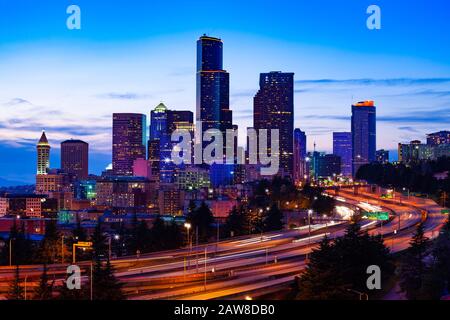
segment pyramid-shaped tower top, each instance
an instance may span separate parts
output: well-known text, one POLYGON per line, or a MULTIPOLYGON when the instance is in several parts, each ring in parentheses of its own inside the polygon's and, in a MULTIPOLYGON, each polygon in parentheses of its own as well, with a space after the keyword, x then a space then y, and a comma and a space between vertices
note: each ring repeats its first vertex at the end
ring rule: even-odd
POLYGON ((49 146, 49 143, 45 133, 45 131, 43 131, 40 139, 38 143, 38 146, 49 146))
POLYGON ((154 110, 155 112, 159 113, 166 112, 167 110, 167 108, 164 103, 161 102, 161 103, 156 106, 154 110))

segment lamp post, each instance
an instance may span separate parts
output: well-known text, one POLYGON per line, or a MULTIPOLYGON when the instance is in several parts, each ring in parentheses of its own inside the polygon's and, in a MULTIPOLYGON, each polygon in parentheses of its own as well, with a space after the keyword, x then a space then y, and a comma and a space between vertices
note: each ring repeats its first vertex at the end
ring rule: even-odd
POLYGON ((311 210, 310 208, 307 213, 308 213, 308 251, 306 255, 306 259, 308 260, 309 255, 309 251, 311 243, 311 223, 310 219, 313 212, 312 208, 311 210))
POLYGON ((64 235, 61 235, 61 264, 64 264, 64 235))
MULTIPOLYGON (((187 230, 187 243, 189 250, 188 254, 190 255, 191 246, 190 243, 191 243, 190 240, 190 232, 191 224, 189 223, 185 223, 184 226, 187 230)), ((188 259, 188 267, 190 267, 190 256, 188 259)))
POLYGON ((11 268, 12 264, 12 240, 14 239, 10 238, 9 241, 9 265, 11 268))
POLYGON ((207 248, 205 245, 204 260, 204 291, 206 291, 207 275, 207 270, 206 272, 207 264, 207 248))

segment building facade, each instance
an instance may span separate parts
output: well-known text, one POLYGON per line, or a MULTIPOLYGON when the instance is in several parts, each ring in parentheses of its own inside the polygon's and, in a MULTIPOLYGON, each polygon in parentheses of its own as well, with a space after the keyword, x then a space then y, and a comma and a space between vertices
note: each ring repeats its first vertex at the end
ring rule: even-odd
POLYGON ((197 79, 196 112, 197 122, 201 124, 200 126, 202 134, 209 129, 218 129, 223 132, 227 129, 232 129, 232 112, 229 107, 229 73, 223 70, 223 43, 221 39, 204 35, 197 42, 197 79))
POLYGON ((341 159, 341 171, 342 175, 347 176, 347 177, 352 176, 352 159, 353 155, 352 140, 352 132, 333 132, 333 154, 339 156, 341 159))
POLYGON ((437 145, 450 144, 450 131, 440 131, 438 132, 427 134, 427 144, 430 145, 437 145))
POLYGON ((352 169, 353 176, 356 176, 358 169, 363 165, 376 161, 376 108, 373 101, 363 101, 352 105, 352 114, 351 123, 352 141, 353 155, 352 159, 353 165, 353 171, 352 169))
POLYGON ((114 176, 110 177, 105 177, 97 181, 96 186, 96 204, 99 206, 105 206, 111 208, 129 209, 131 208, 145 212, 147 209, 148 200, 151 189, 150 181, 148 179, 141 177, 119 176, 114 176))
POLYGON ((37 175, 45 175, 49 169, 50 167, 50 150, 51 148, 46 136, 45 132, 42 132, 41 138, 40 139, 37 145, 37 175))
POLYGON ((294 183, 298 184, 307 179, 306 174, 306 150, 307 138, 305 133, 298 128, 294 129, 294 135, 293 162, 294 160, 293 169, 293 173, 294 183))
POLYGON ((62 171, 73 176, 76 180, 80 180, 87 179, 88 175, 89 144, 83 141, 79 140, 68 140, 61 143, 61 167, 62 171))
POLYGON ((146 158, 146 150, 145 146, 146 142, 146 116, 142 114, 128 113, 115 113, 113 116, 113 144, 112 148, 113 154, 113 171, 115 175, 128 176, 133 176, 133 161, 140 158, 146 158))
POLYGON ((258 131, 264 129, 268 129, 268 153, 273 156, 278 156, 280 160, 280 168, 284 174, 292 176, 293 172, 293 149, 294 145, 293 141, 294 129, 294 73, 286 73, 278 72, 261 73, 259 84, 260 88, 254 98, 253 123, 253 127, 258 131), (279 131, 279 150, 278 155, 270 149, 270 143, 271 139, 270 130, 275 129, 279 131))
POLYGON ((389 151, 387 150, 381 149, 376 151, 376 162, 383 164, 388 163, 389 161, 389 151))

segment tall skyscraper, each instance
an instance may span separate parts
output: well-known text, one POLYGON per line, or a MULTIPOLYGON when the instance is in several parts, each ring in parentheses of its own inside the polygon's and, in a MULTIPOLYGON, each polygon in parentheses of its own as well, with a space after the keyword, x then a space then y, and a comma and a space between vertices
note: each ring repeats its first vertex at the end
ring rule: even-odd
POLYGON ((367 164, 376 160, 376 108, 373 101, 363 101, 352 105, 351 131, 352 133, 353 159, 353 176, 356 176, 358 170, 362 165, 367 164))
POLYGON ((150 136, 149 139, 151 142, 151 140, 160 139, 162 135, 166 133, 167 129, 167 114, 168 108, 163 104, 165 103, 161 103, 156 106, 154 110, 151 111, 150 116, 151 117, 150 122, 150 128, 149 132, 150 136))
POLYGON ((268 129, 268 153, 271 153, 270 146, 270 129, 279 129, 280 163, 280 168, 284 173, 292 176, 293 170, 293 160, 294 108, 294 73, 271 72, 269 73, 260 73, 260 88, 254 98, 254 127, 259 134, 259 129, 268 129))
POLYGON ((40 139, 37 145, 37 174, 39 175, 43 175, 47 174, 47 172, 50 166, 50 150, 51 148, 46 136, 45 132, 43 131, 40 139))
POLYGON ((115 113, 113 116, 113 171, 115 175, 132 176, 133 174, 133 162, 137 159, 146 157, 146 152, 145 148, 146 140, 146 116, 142 114, 128 113, 115 113))
POLYGON ((223 70, 223 43, 221 39, 203 35, 197 42, 197 83, 196 106, 196 118, 197 122, 201 122, 202 133, 209 129, 220 129, 223 133, 227 129, 232 129, 232 112, 229 108, 229 73, 223 70))
POLYGON ((171 142, 171 136, 174 130, 188 130, 193 136, 193 113, 189 111, 169 110, 162 102, 151 112, 150 133, 150 139, 148 145, 148 157, 152 170, 152 175, 157 176, 161 182, 173 183, 174 179, 175 166, 171 160, 171 155, 173 147, 176 143, 171 142))
POLYGON ((82 180, 88 178, 88 160, 89 144, 83 141, 79 140, 68 140, 61 143, 61 168, 63 172, 74 176, 76 180, 82 180))
POLYGON ((293 174, 295 183, 299 183, 305 180, 306 170, 306 144, 307 138, 305 133, 298 128, 294 129, 294 148, 293 153, 294 163, 293 170, 294 170, 293 174))
POLYGON ((333 132, 333 154, 339 156, 341 159, 341 173, 345 176, 352 176, 352 132, 333 132))
MULTIPOLYGON (((229 73, 223 70, 223 43, 221 39, 203 35, 197 42, 197 74, 196 115, 197 125, 201 124, 201 133, 196 131, 196 139, 201 139, 205 131, 212 129, 218 129, 224 134, 223 141, 226 141, 225 134, 227 129, 233 129, 232 118, 232 112, 229 107, 229 73)), ((226 185, 234 179, 228 179, 234 175, 234 165, 231 165, 225 164, 214 164, 210 169, 211 179, 215 186, 226 185)), ((203 150, 209 142, 202 142, 196 141, 196 143, 202 144, 203 150)), ((225 163, 226 148, 223 149, 224 156, 223 160, 225 163)))

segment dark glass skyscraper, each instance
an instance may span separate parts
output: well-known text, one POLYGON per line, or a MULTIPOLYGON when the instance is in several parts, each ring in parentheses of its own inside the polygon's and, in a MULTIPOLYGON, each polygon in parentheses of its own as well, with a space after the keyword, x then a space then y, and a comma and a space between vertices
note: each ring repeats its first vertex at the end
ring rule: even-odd
POLYGON ((268 151, 270 154, 270 129, 279 129, 280 161, 280 168, 287 174, 292 176, 293 170, 293 150, 294 118, 294 73, 272 72, 260 74, 260 88, 254 98, 254 128, 259 133, 259 129, 268 129, 268 151))
POLYGON ((150 139, 148 145, 148 155, 152 170, 152 174, 159 177, 159 181, 169 183, 173 182, 174 178, 173 174, 176 166, 171 162, 171 155, 174 144, 171 140, 171 135, 174 130, 188 130, 193 136, 193 113, 189 111, 170 110, 161 102, 155 109, 151 111, 150 134, 150 139))
POLYGON ((203 35, 197 42, 197 83, 196 106, 196 120, 201 122, 202 132, 214 128, 225 132, 226 129, 232 129, 232 112, 229 108, 229 73, 223 70, 223 43, 221 39, 203 35))
POLYGON ((294 147, 293 151, 294 167, 293 165, 294 170, 293 174, 294 180, 297 184, 302 181, 305 180, 306 168, 306 146, 307 138, 305 133, 298 128, 294 129, 294 147))
POLYGON ((352 176, 352 132, 333 132, 333 154, 339 156, 341 159, 341 173, 345 176, 352 176))
POLYGON ((82 180, 88 178, 88 154, 89 146, 86 142, 79 140, 68 140, 61 143, 61 168, 63 172, 68 174, 73 175, 76 180, 82 180))
POLYGON ((363 165, 372 162, 376 160, 376 108, 373 101, 363 101, 352 105, 351 131, 352 133, 353 157, 353 176, 355 176, 359 168, 363 165))
POLYGON ((115 175, 129 176, 133 175, 133 162, 137 159, 146 159, 146 153, 145 147, 146 141, 146 117, 144 114, 126 113, 115 113, 113 116, 113 171, 115 175))

